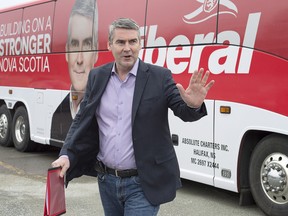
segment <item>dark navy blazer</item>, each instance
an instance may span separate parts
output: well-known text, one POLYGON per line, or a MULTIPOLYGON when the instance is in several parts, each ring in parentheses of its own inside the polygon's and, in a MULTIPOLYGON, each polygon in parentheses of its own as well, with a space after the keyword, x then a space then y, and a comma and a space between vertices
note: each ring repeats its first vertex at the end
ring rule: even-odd
MULTIPOLYGON (((175 115, 185 121, 196 121, 207 114, 204 102, 199 111, 188 107, 182 99, 172 77, 171 71, 165 68, 145 63, 140 60, 136 79, 132 109, 132 137, 135 157, 137 168, 145 196, 152 204, 157 205, 173 200, 176 195, 176 191, 181 185, 179 167, 172 141, 168 123, 168 108, 172 109, 175 115)), ((60 154, 61 155, 65 154, 69 156, 70 166, 66 178, 67 182, 84 174, 93 175, 97 175, 94 166, 97 155, 99 151, 99 136, 97 120, 95 116, 95 112, 110 77, 113 63, 109 63, 91 70, 89 76, 85 96, 78 113, 73 121, 60 154)))

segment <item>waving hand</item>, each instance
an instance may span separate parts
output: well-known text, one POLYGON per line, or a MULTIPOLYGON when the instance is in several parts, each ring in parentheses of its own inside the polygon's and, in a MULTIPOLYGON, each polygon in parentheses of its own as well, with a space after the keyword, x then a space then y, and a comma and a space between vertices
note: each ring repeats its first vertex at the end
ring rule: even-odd
POLYGON ((210 72, 208 71, 207 70, 203 77, 203 74, 204 70, 202 67, 199 71, 195 70, 191 77, 189 84, 189 85, 186 90, 184 89, 182 85, 178 83, 177 85, 176 85, 180 92, 180 94, 182 98, 187 105, 192 108, 197 108, 201 106, 205 99, 208 92, 215 82, 216 81, 212 80, 207 84, 206 85, 210 72))

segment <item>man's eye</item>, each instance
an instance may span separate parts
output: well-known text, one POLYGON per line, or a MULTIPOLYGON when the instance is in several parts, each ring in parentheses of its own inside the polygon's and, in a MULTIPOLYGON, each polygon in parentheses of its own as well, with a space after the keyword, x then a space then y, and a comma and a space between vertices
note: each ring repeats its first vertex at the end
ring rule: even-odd
POLYGON ((125 45, 125 42, 123 41, 116 41, 117 46, 118 45, 122 45, 121 46, 125 45))
POLYGON ((70 45, 69 46, 70 49, 75 51, 76 50, 80 49, 79 48, 79 43, 78 43, 75 41, 71 41, 70 45))
POLYGON ((128 42, 132 45, 135 45, 137 42, 136 38, 135 40, 132 40, 128 42))
POLYGON ((91 42, 87 42, 83 44, 83 50, 91 50, 92 46, 92 43, 91 42))

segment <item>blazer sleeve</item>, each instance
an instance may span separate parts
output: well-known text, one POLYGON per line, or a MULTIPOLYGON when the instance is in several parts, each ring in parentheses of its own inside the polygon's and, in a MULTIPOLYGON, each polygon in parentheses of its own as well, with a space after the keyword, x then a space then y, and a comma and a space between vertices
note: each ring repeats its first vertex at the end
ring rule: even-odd
POLYGON ((91 91, 93 88, 94 77, 93 77, 91 72, 90 72, 85 93, 83 100, 80 105, 80 108, 73 121, 67 134, 63 147, 62 147, 59 155, 67 155, 69 159, 70 163, 70 167, 69 172, 77 165, 78 167, 86 161, 91 159, 87 157, 81 157, 87 152, 96 152, 97 150, 93 144, 98 139, 96 131, 97 131, 97 125, 94 113, 90 113, 89 103, 89 99, 91 95, 91 91))

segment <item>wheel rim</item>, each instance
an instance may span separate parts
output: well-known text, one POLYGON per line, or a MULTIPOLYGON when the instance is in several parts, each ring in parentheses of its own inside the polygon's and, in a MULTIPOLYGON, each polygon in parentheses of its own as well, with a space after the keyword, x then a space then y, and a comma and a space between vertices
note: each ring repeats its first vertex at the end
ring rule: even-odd
POLYGON ((21 115, 17 120, 15 126, 15 136, 18 142, 19 143, 23 142, 25 135, 25 130, 26 126, 24 120, 24 119, 21 115))
POLYGON ((264 191, 267 197, 275 203, 279 204, 283 204, 288 203, 288 186, 287 182, 288 164, 288 157, 285 155, 281 153, 274 153, 270 155, 269 155, 264 161, 261 168, 261 184, 264 191))
POLYGON ((8 120, 6 115, 2 114, 0 118, 0 136, 3 140, 6 136, 8 131, 8 120))

